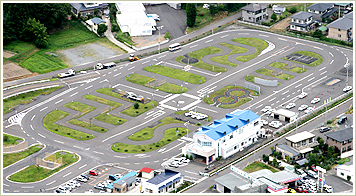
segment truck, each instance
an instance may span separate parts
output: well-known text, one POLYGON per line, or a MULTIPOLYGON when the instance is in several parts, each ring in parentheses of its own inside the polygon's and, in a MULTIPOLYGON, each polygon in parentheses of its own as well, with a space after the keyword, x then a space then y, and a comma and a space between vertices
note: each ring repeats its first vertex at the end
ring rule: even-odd
POLYGON ((130 54, 129 59, 130 61, 134 61, 139 60, 139 58, 133 54, 130 54))
POLYGON ((132 92, 127 92, 127 98, 137 101, 142 102, 144 99, 144 97, 140 95, 141 96, 138 96, 132 92))
POLYGON ((110 62, 108 63, 103 64, 101 63, 96 63, 98 64, 94 66, 94 69, 99 70, 109 68, 117 65, 116 64, 115 62, 110 62))
POLYGON ((62 78, 75 75, 75 70, 71 69, 69 69, 68 72, 58 74, 58 77, 62 78))

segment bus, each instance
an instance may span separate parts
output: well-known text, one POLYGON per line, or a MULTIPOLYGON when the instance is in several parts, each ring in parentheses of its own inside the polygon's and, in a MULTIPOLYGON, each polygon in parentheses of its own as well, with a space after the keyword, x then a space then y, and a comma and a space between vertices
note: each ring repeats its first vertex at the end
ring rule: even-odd
POLYGON ((172 44, 169 46, 169 50, 171 51, 174 51, 180 49, 181 47, 182 46, 178 43, 174 43, 176 44, 172 44))

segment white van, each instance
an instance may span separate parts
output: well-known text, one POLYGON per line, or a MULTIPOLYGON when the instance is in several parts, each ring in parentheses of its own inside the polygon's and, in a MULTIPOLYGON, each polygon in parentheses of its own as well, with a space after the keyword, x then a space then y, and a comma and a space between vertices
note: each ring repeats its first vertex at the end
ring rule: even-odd
POLYGON ((173 51, 177 50, 181 48, 181 45, 178 43, 173 43, 175 44, 171 44, 169 47, 169 50, 172 51, 173 51))

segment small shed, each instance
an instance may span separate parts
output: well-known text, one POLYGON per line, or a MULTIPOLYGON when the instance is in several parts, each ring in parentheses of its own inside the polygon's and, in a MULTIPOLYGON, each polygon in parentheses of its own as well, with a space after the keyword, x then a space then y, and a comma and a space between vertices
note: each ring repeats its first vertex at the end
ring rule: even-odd
POLYGON ((298 115, 296 112, 294 112, 284 109, 278 109, 277 111, 273 112, 273 115, 275 119, 278 119, 282 121, 289 122, 294 122, 296 119, 298 115))
POLYGON ((139 172, 139 173, 141 172, 142 179, 143 178, 150 179, 154 177, 154 169, 148 168, 149 167, 146 167, 142 168, 139 172))

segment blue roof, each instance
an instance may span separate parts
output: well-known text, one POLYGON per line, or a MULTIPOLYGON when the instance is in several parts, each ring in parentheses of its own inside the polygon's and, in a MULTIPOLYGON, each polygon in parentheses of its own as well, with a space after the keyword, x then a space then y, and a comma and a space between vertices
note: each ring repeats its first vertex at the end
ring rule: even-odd
POLYGON ((95 18, 91 19, 92 22, 96 24, 100 24, 102 22, 107 23, 105 21, 100 18, 94 17, 95 18))
POLYGON ((220 120, 214 120, 213 124, 209 126, 203 126, 201 131, 196 132, 195 134, 204 134, 216 141, 217 140, 243 126, 261 117, 250 110, 243 110, 241 111, 237 111, 236 113, 232 114, 226 114, 225 118, 224 118, 220 120))
POLYGON ((110 183, 107 187, 107 188, 112 189, 113 189, 113 183, 121 184, 126 181, 130 181, 129 178, 129 177, 133 177, 137 175, 137 172, 132 171, 130 172, 121 178, 119 178, 112 183, 110 183))
POLYGON ((157 185, 161 183, 175 175, 179 174, 179 172, 174 171, 167 169, 165 169, 165 171, 158 175, 148 180, 147 182, 153 184, 157 185))

